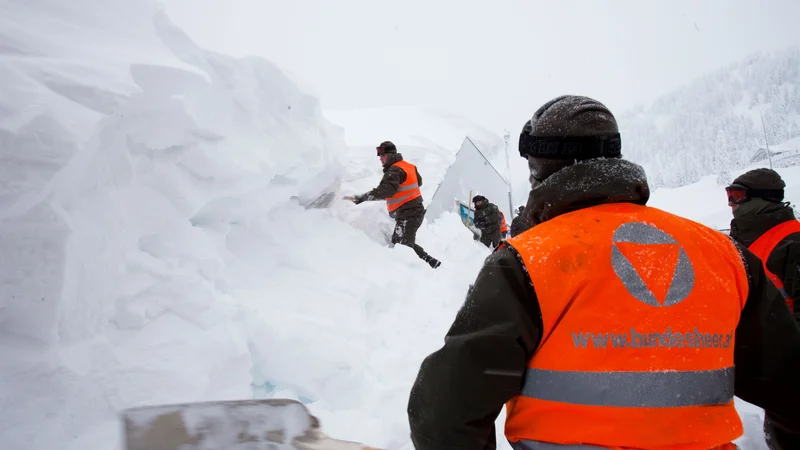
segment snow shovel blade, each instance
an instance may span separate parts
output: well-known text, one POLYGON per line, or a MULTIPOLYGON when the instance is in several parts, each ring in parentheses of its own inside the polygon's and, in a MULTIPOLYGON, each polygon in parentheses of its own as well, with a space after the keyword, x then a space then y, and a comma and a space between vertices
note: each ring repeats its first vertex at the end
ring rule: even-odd
POLYGON ((300 402, 289 399, 259 399, 251 400, 206 402, 140 407, 125 410, 120 413, 123 424, 123 450, 254 450, 258 449, 335 450, 380 450, 354 442, 331 439, 322 432, 319 420, 300 402))

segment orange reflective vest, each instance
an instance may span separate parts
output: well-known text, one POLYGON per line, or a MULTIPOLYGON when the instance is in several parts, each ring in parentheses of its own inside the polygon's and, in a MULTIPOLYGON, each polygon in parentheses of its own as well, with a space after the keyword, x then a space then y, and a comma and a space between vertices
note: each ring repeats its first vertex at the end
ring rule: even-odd
POLYGON ((500 227, 500 231, 503 235, 507 234, 508 230, 508 226, 503 213, 500 209, 501 222, 500 227))
POLYGON ((622 203, 601 205, 560 215, 506 241, 520 254, 538 297, 543 321, 543 333, 539 346, 529 361, 521 392, 508 402, 505 435, 515 449, 591 448, 682 450, 735 449, 731 442, 743 434, 742 424, 734 406, 734 335, 749 289, 747 272, 737 249, 727 236, 694 222, 651 207, 622 203))
POLYGON ((398 191, 391 197, 386 199, 387 208, 389 212, 393 212, 406 203, 417 198, 421 197, 421 191, 419 187, 418 180, 416 175, 417 171, 415 166, 403 160, 400 160, 392 165, 402 169, 406 175, 406 179, 399 187, 398 191))
POLYGON ((780 277, 772 272, 767 267, 767 261, 769 256, 777 245, 789 235, 795 233, 800 233, 800 221, 796 220, 789 220, 778 225, 772 228, 762 235, 752 244, 747 248, 761 259, 766 274, 773 284, 779 289, 786 300, 790 310, 794 313, 794 299, 790 297, 784 289, 784 285, 780 277))

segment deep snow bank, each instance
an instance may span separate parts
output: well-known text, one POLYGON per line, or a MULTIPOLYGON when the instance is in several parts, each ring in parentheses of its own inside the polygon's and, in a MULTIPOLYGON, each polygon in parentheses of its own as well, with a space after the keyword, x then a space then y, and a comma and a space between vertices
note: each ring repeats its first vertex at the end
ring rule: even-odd
MULTIPOLYGON (((234 325, 241 322, 241 307, 229 294, 225 276, 239 259, 230 248, 234 226, 292 204, 280 221, 293 222, 306 211, 299 205, 339 187, 342 167, 336 159, 343 145, 339 130, 323 120, 317 100, 302 93, 272 63, 256 58, 235 59, 199 49, 161 13, 156 2, 116 0, 30 0, 0 5, 0 242, 0 401, 4 406, 0 436, 1 448, 110 448, 117 432, 115 409, 144 403, 250 397, 252 361, 244 328, 234 325)), ((283 246, 292 233, 281 237, 283 246)))
POLYGON ((299 185, 317 175, 335 186, 336 155, 341 142, 321 118, 316 99, 303 95, 271 63, 256 59, 236 60, 198 49, 149 2, 85 2, 80 6, 51 0, 5 4, 2 17, 3 64, 0 68, 4 88, 0 94, 2 154, 3 257, 10 258, 2 285, 3 330, 47 343, 78 339, 97 330, 84 320, 71 321, 62 315, 76 312, 76 296, 88 307, 107 298, 110 287, 96 286, 99 280, 114 278, 91 276, 91 288, 80 281, 91 270, 84 266, 102 258, 99 270, 112 271, 120 265, 92 254, 92 245, 119 257, 141 236, 159 231, 173 218, 159 207, 175 211, 182 221, 198 213, 195 223, 204 221, 201 209, 213 200, 265 188, 278 203, 290 192, 303 198, 315 196, 299 185), (94 227, 111 237, 127 233, 128 243, 115 239, 105 243, 94 227), (47 238, 47 242, 28 242, 25 237, 47 238), (80 253, 87 259, 79 264, 71 259, 80 253), (23 319, 35 317, 41 322, 35 326, 23 319))

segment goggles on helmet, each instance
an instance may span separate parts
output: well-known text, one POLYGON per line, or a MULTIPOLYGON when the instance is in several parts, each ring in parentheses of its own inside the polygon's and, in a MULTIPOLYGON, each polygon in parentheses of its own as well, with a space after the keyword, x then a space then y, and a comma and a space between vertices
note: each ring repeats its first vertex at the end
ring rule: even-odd
POLYGON ((751 189, 734 184, 725 188, 727 195, 729 205, 738 205, 746 202, 753 198, 761 198, 772 201, 780 202, 784 197, 784 189, 751 189))
POLYGON ((750 197, 749 197, 747 189, 742 187, 729 186, 725 188, 727 195, 729 205, 738 205, 748 201, 750 197))

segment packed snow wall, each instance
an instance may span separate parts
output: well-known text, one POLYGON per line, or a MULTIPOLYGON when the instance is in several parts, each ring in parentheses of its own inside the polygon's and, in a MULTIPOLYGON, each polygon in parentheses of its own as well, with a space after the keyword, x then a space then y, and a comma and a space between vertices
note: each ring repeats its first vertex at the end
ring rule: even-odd
POLYGON ((484 196, 491 202, 497 205, 506 217, 506 221, 510 223, 512 217, 512 210, 509 200, 509 185, 507 181, 489 161, 468 136, 463 142, 452 165, 448 168, 443 180, 434 194, 426 211, 426 219, 432 223, 445 212, 458 212, 458 201, 472 202, 469 196, 471 190, 473 197, 479 194, 484 196))
POLYGON ((105 3, 85 0, 82 7, 53 0, 35 0, 5 5, 0 18, 0 40, 6 43, 0 55, 0 78, 4 80, 0 96, 0 179, 0 245, 3 270, 0 276, 0 330, 46 343, 76 339, 94 332, 103 320, 94 316, 94 305, 113 310, 113 291, 121 289, 116 278, 128 252, 153 245, 168 231, 180 239, 196 239, 215 201, 254 192, 267 193, 261 209, 292 199, 310 206, 326 190, 335 191, 341 179, 337 157, 342 146, 341 131, 325 124, 317 100, 302 93, 273 64, 258 58, 235 59, 199 49, 150 1, 135 5, 119 0, 105 3), (36 23, 49 22, 47 31, 36 23))
POLYGON ((269 259, 259 265, 246 262, 255 239, 244 232, 249 221, 264 220, 293 224, 310 208, 326 203, 338 190, 343 168, 337 159, 344 146, 340 130, 323 119, 318 100, 305 94, 271 62, 257 58, 236 59, 199 48, 167 18, 156 1, 145 0, 30 0, 0 3, 0 293, 0 404, 13 413, 0 417, 0 448, 110 448, 90 445, 95 433, 117 433, 116 410, 143 403, 249 397, 253 363, 245 331, 230 324, 241 313, 231 294, 286 262, 287 236, 260 235, 276 244, 258 248, 269 259))

